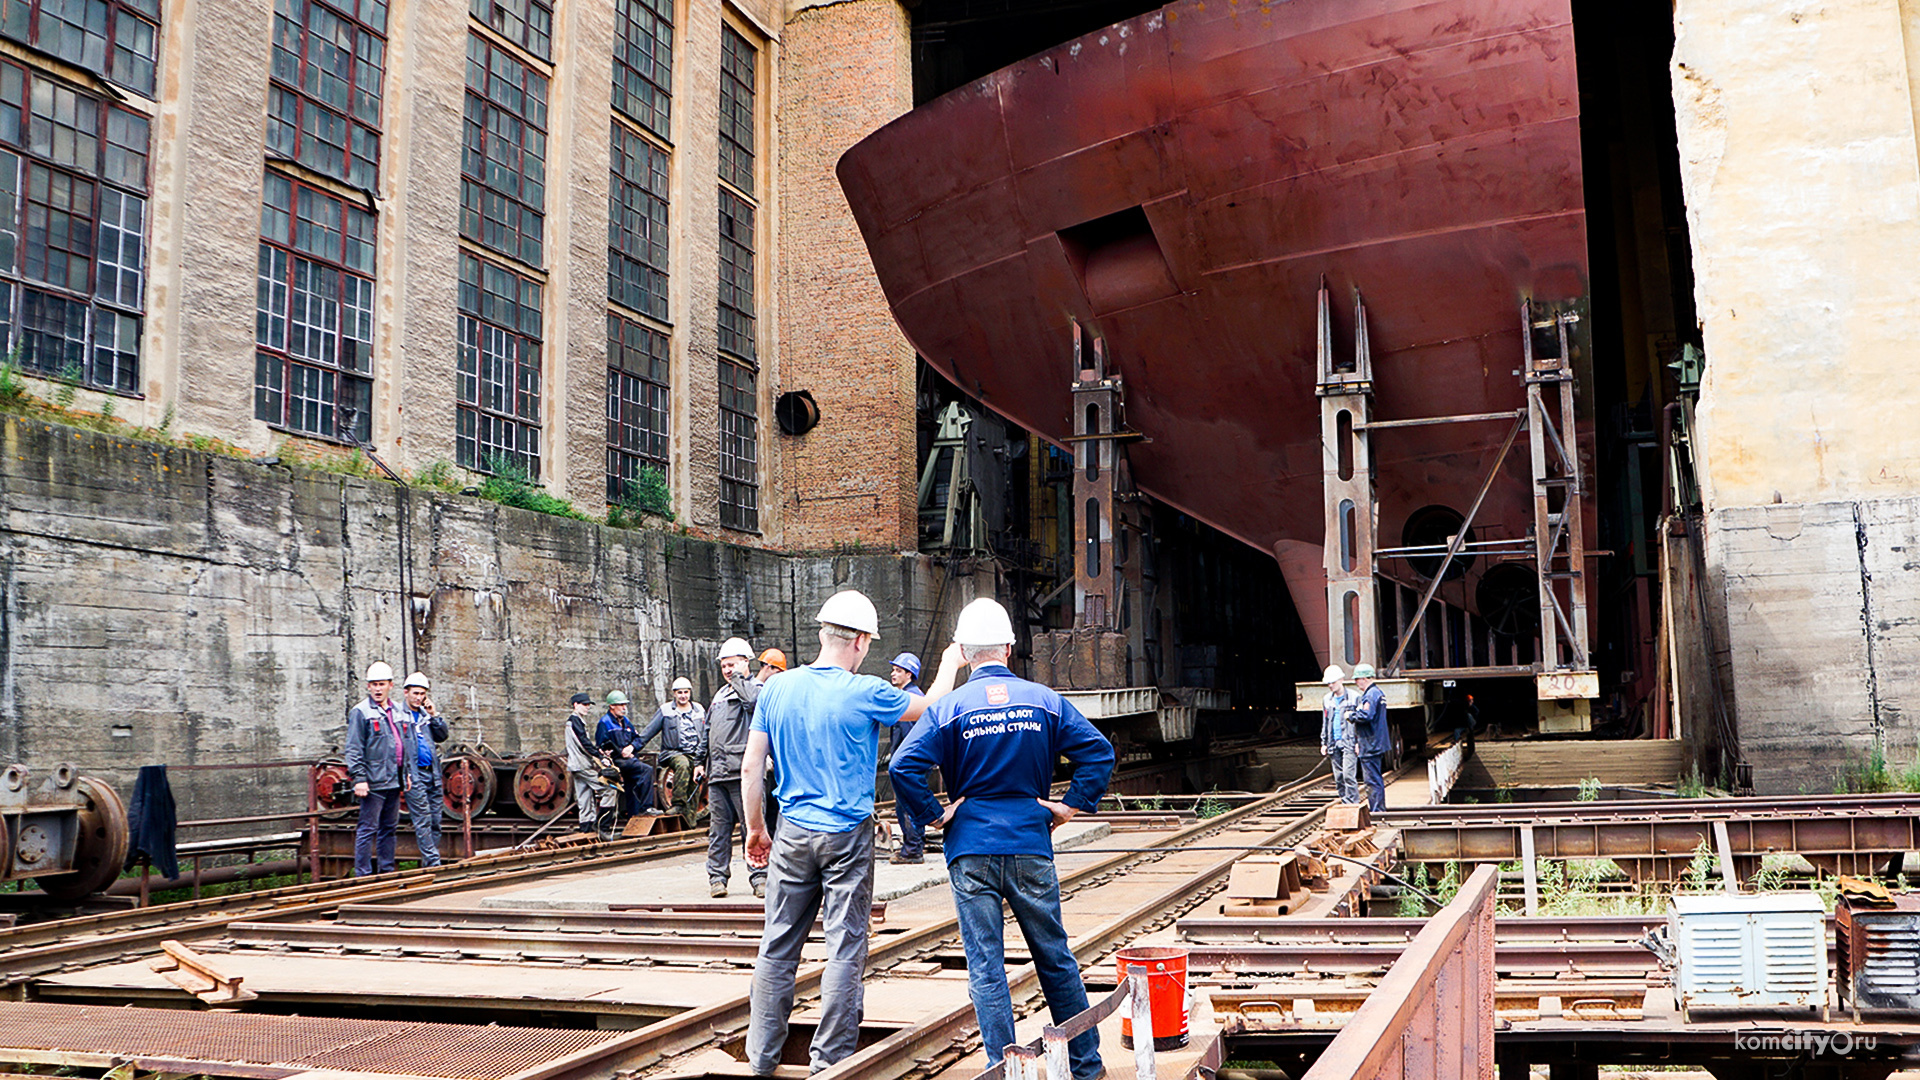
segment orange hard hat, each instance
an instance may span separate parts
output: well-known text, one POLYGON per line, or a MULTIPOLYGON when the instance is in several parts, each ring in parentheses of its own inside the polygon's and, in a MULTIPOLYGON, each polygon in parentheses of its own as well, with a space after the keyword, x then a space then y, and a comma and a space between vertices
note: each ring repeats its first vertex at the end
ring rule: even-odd
POLYGON ((768 648, 759 657, 759 663, 771 666, 780 671, 785 671, 788 667, 788 662, 784 652, 776 648, 768 648))

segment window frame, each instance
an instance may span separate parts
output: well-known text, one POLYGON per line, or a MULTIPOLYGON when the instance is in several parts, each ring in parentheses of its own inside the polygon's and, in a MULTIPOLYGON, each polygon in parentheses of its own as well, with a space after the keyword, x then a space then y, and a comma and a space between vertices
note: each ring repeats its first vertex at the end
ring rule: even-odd
POLYGON ((664 141, 671 143, 675 17, 675 0, 616 0, 614 15, 617 31, 612 60, 613 72, 612 109, 664 141), (643 70, 631 60, 643 56, 650 70, 643 70))
POLYGON ((368 191, 378 190, 386 98, 384 80, 387 69, 386 7, 377 0, 275 0, 272 44, 270 48, 266 140, 268 151, 320 174, 368 191), (342 23, 354 35, 351 48, 324 40, 312 24, 315 10, 342 23), (335 77, 344 85, 346 104, 336 107, 308 86, 317 72, 319 78, 335 77), (331 72, 313 55, 316 42, 339 48, 345 55, 345 72, 331 72), (338 167, 303 153, 312 140, 338 147, 338 167), (321 135, 312 122, 316 114, 341 124, 341 141, 336 144, 321 135), (371 117, 361 110, 367 90, 361 75, 368 66, 376 72, 371 117), (281 33, 282 24, 293 27, 297 52, 285 48, 281 33), (358 11, 379 12, 379 25, 370 24, 358 11), (291 113, 283 116, 278 107, 281 96, 291 102, 291 113), (282 71, 281 55, 291 56, 291 71, 282 71), (291 9, 298 9, 302 19, 296 23, 291 9), (377 48, 377 60, 367 55, 377 48))
POLYGON ((456 308, 456 463, 477 473, 494 473, 490 460, 500 448, 499 440, 486 441, 485 432, 507 426, 514 432, 517 445, 504 450, 532 481, 539 482, 544 456, 544 306, 546 283, 508 264, 462 248, 459 257, 459 296, 456 308), (509 383, 486 369, 488 341, 519 346, 508 359, 514 365, 509 383), (489 288, 488 271, 508 277, 517 288, 513 298, 489 288), (512 399, 510 407, 503 408, 488 399, 489 386, 501 390, 512 399))
POLYGON ((671 277, 671 152, 619 121, 611 122, 610 154, 608 295, 611 300, 661 323, 670 325, 671 277), (638 183, 632 175, 636 166, 643 175, 638 183))
POLYGON ((465 91, 463 101, 460 214, 459 235, 499 256, 535 269, 544 269, 546 252, 546 202, 550 182, 547 168, 550 76, 489 37, 469 28, 465 91), (495 185, 494 173, 507 174, 504 160, 496 162, 494 152, 503 145, 513 155, 514 192, 495 185), (497 74, 496 61, 517 67, 521 79, 516 87, 497 74), (490 224, 500 238, 509 230, 517 241, 510 251, 488 235, 490 224), (496 131, 497 126, 518 125, 518 140, 496 131), (529 176, 526 166, 530 159, 538 164, 537 175, 529 176), (528 131, 537 139, 537 149, 529 149, 528 131), (529 185, 538 185, 538 195, 529 201, 529 185), (514 219, 488 214, 494 208, 514 219), (476 73, 484 80, 482 86, 475 87, 476 73))
POLYGON ((746 532, 759 532, 760 461, 758 372, 750 366, 726 355, 718 358, 719 374, 719 500, 720 524, 724 527, 746 532), (743 398, 749 408, 741 408, 743 398))
POLYGON ((256 284, 255 392, 254 417, 276 430, 347 445, 371 443, 372 384, 378 329, 374 314, 377 290, 378 215, 321 186, 269 168, 264 172, 256 284), (303 209, 322 200, 336 209, 332 228, 303 209), (330 293, 300 286, 305 268, 307 282, 320 272, 335 276, 330 293), (331 305, 332 323, 312 321, 316 302, 331 305), (298 419, 302 414, 316 417, 328 413, 332 421, 325 428, 298 419), (331 350, 317 354, 299 341, 331 341, 331 350), (343 411, 354 414, 353 431, 342 432, 343 411), (276 187, 287 193, 284 208, 271 201, 276 187), (349 341, 361 344, 357 353, 349 350, 349 341))
POLYGON ((0 83, 19 86, 18 111, 0 122, 0 151, 13 157, 11 178, 0 185, 13 199, 0 213, 0 235, 12 244, 0 272, 0 347, 6 354, 30 340, 37 344, 32 353, 22 352, 21 368, 39 377, 63 378, 77 367, 80 386, 121 396, 142 397, 139 343, 144 331, 151 214, 152 117, 109 95, 99 95, 26 65, 0 59, 0 83), (57 183, 70 193, 85 185, 84 205, 64 199, 59 243, 55 244, 53 190, 57 183), (61 282, 28 274, 29 265, 47 266, 56 250, 63 252, 61 282), (108 229, 112 230, 111 295, 99 295, 108 229), (66 101, 73 124, 60 123, 60 107, 44 112, 36 106, 36 97, 54 106, 66 101), (104 219, 109 200, 118 200, 120 213, 112 223, 104 219), (40 345, 59 342, 55 360, 45 361, 40 345), (36 181, 44 179, 45 198, 36 198, 36 181), (144 145, 133 146, 136 131, 145 135, 144 145), (56 320, 49 314, 56 305, 65 313, 56 320))
MULTIPOLYGON (((84 55, 77 58, 62 52, 46 39, 43 17, 50 0, 0 0, 0 34, 93 74, 114 85, 132 91, 149 100, 157 100, 157 90, 163 7, 161 0, 78 0, 83 3, 99 3, 104 11, 104 25, 99 35, 100 55, 98 63, 89 63, 84 55), (131 31, 135 37, 143 26, 147 31, 148 53, 143 55, 127 47, 121 36, 131 31), (118 62, 122 53, 144 63, 145 79, 131 79, 118 62)), ((73 25, 56 15, 56 20, 67 26, 73 25)), ((82 38, 93 36, 83 31, 82 38)))
POLYGON ((641 468, 651 466, 669 476, 671 468, 671 336, 657 327, 609 311, 608 320, 607 445, 607 503, 614 506, 625 499, 625 483, 637 476, 641 468), (629 341, 629 334, 639 341, 629 341))

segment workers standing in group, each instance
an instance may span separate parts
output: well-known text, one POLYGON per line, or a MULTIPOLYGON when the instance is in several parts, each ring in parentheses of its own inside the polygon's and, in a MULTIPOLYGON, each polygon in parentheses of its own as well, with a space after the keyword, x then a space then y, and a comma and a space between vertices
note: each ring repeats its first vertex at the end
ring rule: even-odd
POLYGON ((669 813, 679 817, 687 829, 696 827, 698 806, 697 789, 706 776, 707 736, 706 710, 692 699, 692 682, 680 676, 671 683, 671 701, 660 707, 637 738, 643 749, 656 735, 661 739, 656 769, 672 782, 669 813))
MULTIPOLYGON (((896 799, 896 818, 899 834, 899 844, 890 861, 896 864, 919 864, 924 861, 925 829, 916 824, 906 810, 906 805, 896 799)), ((913 652, 901 652, 891 662, 888 680, 891 685, 910 694, 924 694, 917 684, 922 665, 919 658, 913 652)), ((917 726, 917 722, 895 725, 891 730, 891 741, 887 755, 889 762, 906 741, 911 732, 917 726)))
POLYGON ((406 761, 410 774, 406 795, 407 808, 423 867, 439 866, 442 861, 438 846, 443 808, 443 785, 438 746, 450 737, 447 722, 439 715, 430 695, 430 682, 422 672, 414 672, 402 683, 408 718, 414 737, 414 751, 406 761))
MULTIPOLYGON (((706 866, 712 897, 726 897, 730 878, 735 831, 744 835, 747 820, 742 799, 742 762, 746 751, 751 720, 763 683, 747 676, 753 653, 746 640, 735 637, 723 642, 717 658, 722 684, 707 710, 709 842, 706 866)), ((766 868, 749 865, 749 880, 755 897, 765 896, 766 868)))
POLYGON ((1383 762, 1392 751, 1392 731, 1383 690, 1374 683, 1375 670, 1370 664, 1358 664, 1353 671, 1357 696, 1348 714, 1354 728, 1360 763, 1360 772, 1368 790, 1368 803, 1371 811, 1378 812, 1386 808, 1383 762))
POLYGON ((407 759, 415 744, 411 720, 405 711, 397 709, 391 698, 394 675, 390 665, 376 661, 368 667, 365 677, 367 696, 348 712, 344 756, 360 809, 354 847, 355 876, 394 871, 399 808, 412 771, 407 759))
MULTIPOLYGON (((783 673, 766 684, 755 707, 743 765, 749 865, 770 865, 765 924, 755 968, 745 1049, 749 1068, 756 1076, 772 1076, 787 1040, 797 970, 816 915, 822 916, 826 956, 820 983, 820 1018, 810 1045, 810 1066, 814 1073, 838 1063, 856 1050, 863 1011, 863 984, 870 931, 875 829, 873 811, 880 728, 919 718, 929 698, 911 695, 873 676, 856 674, 878 631, 878 616, 870 599, 849 589, 829 597, 818 613, 820 654, 812 664, 783 673), (776 836, 768 833, 762 801, 769 753, 780 769, 776 791, 782 819, 776 836)), ((940 673, 950 688, 958 658, 940 673)))
POLYGON ((620 774, 613 766, 611 757, 598 749, 594 735, 593 699, 588 693, 578 692, 571 697, 571 713, 565 728, 566 761, 578 814, 578 826, 581 831, 597 833, 602 839, 610 839, 617 824, 621 794, 619 783, 620 774))
POLYGON ((652 813, 655 807, 654 770, 640 757, 641 739, 628 716, 629 700, 624 692, 615 689, 606 695, 606 710, 597 724, 595 735, 596 746, 610 755, 621 774, 625 797, 623 811, 628 818, 652 813))
MULTIPOLYGON (((1016 677, 1007 666, 1015 639, 1010 616, 998 602, 982 597, 963 608, 939 680, 950 683, 949 664, 958 659, 972 668, 967 683, 932 704, 889 766, 897 800, 918 825, 943 829, 943 846, 967 962, 969 991, 990 1065, 1001 1062, 1005 1047, 1015 1042, 1014 1017, 1005 971, 1003 903, 1019 924, 1053 1020, 1058 1025, 1089 1008, 1084 983, 1063 924, 1050 832, 1080 813, 1096 811, 1117 759, 1112 745, 1074 706, 1048 687, 1016 677), (1063 756, 1073 771, 1068 790, 1058 802, 1050 799, 1054 764, 1063 756), (925 778, 936 767, 947 780, 950 801, 943 812, 925 778)), ((1096 1027, 1069 1042, 1069 1064, 1073 1080, 1094 1080, 1104 1072, 1096 1027)))
POLYGON ((1348 716, 1356 699, 1344 687, 1345 674, 1338 666, 1330 665, 1324 671, 1324 681, 1328 688, 1323 698, 1322 721, 1320 736, 1322 752, 1328 759, 1336 785, 1337 796, 1342 803, 1356 803, 1360 801, 1357 778, 1357 753, 1353 726, 1348 716))

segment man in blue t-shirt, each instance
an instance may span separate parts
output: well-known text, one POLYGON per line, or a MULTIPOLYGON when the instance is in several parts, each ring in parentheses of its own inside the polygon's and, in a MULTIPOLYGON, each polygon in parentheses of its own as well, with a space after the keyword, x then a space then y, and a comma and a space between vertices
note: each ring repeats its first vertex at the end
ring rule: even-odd
POLYGON ((827 960, 821 983, 821 1016, 810 1050, 811 1069, 818 1073, 856 1050, 863 1009, 862 975, 867 961, 873 874, 873 813, 880 727, 917 720, 930 700, 952 685, 958 660, 944 665, 930 697, 909 694, 873 676, 856 674, 877 632, 877 611, 865 595, 848 589, 829 598, 818 613, 821 652, 813 664, 768 679, 758 698, 742 764, 749 867, 770 865, 764 930, 753 979, 746 1055, 754 1076, 772 1076, 785 1046, 803 946, 822 907, 827 960), (763 795, 769 754, 778 773, 775 791, 781 820, 777 837, 769 837, 763 795))
MULTIPOLYGON (((1116 761, 1112 744, 1069 703, 1051 689, 1017 677, 1006 667, 1014 639, 1010 617, 996 601, 975 599, 960 614, 953 648, 973 671, 967 683, 931 707, 889 764, 896 798, 916 824, 945 830, 944 850, 966 955, 970 992, 990 1064, 998 1064, 1014 1036, 1014 1021, 1004 962, 1004 901, 1020 925, 1055 1024, 1063 1023, 1089 1007, 1084 985, 1064 929, 1050 833, 1080 813, 1096 810, 1116 761), (1063 756, 1073 769, 1068 793, 1058 802, 1050 800, 1053 764, 1063 756), (926 784, 926 773, 937 766, 952 800, 944 812, 926 784)), ((1089 1029, 1068 1044, 1073 1080, 1093 1080, 1102 1073, 1098 1029, 1089 1029)))

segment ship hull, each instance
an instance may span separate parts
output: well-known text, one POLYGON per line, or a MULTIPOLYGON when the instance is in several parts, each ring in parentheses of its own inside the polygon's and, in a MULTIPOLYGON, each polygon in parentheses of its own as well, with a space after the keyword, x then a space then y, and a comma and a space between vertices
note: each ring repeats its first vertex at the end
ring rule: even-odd
MULTIPOLYGON (((1269 4, 1198 1, 1171 5, 1031 58, 914 110, 848 151, 838 171, 897 321, 925 360, 1007 418, 1058 443, 1070 435, 1071 340, 1076 323, 1101 335, 1125 387, 1133 478, 1150 494, 1279 557, 1312 641, 1324 642, 1322 450, 1315 370, 1318 289, 1324 280, 1338 299, 1340 350, 1351 349, 1352 295, 1365 297, 1375 376, 1375 417, 1389 419, 1516 410, 1523 405, 1521 303, 1576 301, 1587 294, 1587 252, 1572 25, 1568 0, 1308 0, 1269 4)), ((1413 512, 1435 504, 1467 509, 1507 431, 1502 423, 1381 430, 1373 435, 1382 543, 1391 545, 1413 512)), ((1525 456, 1512 455, 1475 525, 1480 538, 1524 536, 1533 514, 1525 456)), ((1591 462, 1591 424, 1576 437, 1591 462)))

